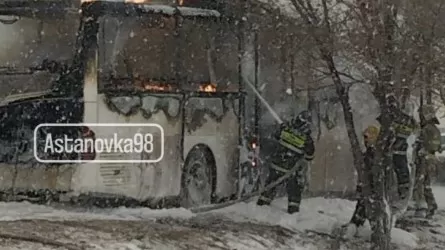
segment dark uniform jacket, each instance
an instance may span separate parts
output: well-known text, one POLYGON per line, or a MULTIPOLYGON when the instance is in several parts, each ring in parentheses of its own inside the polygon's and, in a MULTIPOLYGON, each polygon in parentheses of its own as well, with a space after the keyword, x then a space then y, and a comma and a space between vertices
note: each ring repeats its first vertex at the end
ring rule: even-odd
MULTIPOLYGON (((367 147, 365 152, 364 153, 364 164, 366 175, 367 180, 370 185, 372 190, 373 183, 372 176, 373 176, 372 171, 372 167, 374 163, 373 161, 375 154, 375 148, 373 147, 367 147)), ((363 190, 362 186, 363 184, 362 183, 358 183, 357 188, 357 194, 358 192, 361 197, 363 190)))
MULTIPOLYGON (((392 123, 390 127, 392 134, 390 135, 394 137, 394 142, 392 148, 394 154, 406 154, 406 150, 408 149, 407 138, 413 133, 416 128, 417 124, 413 117, 406 114, 399 110, 397 110, 388 115, 392 116, 391 117, 392 123)), ((381 115, 376 119, 381 123, 381 115)))
POLYGON ((273 153, 271 155, 271 159, 272 167, 278 170, 277 168, 281 168, 282 171, 289 170, 294 167, 297 162, 304 157, 306 161, 310 161, 314 158, 315 148, 314 143, 310 133, 302 133, 296 128, 292 128, 286 124, 282 124, 275 134, 276 143, 276 147, 273 149, 273 153))
POLYGON ((433 124, 429 123, 430 124, 427 124, 422 127, 418 141, 420 143, 420 147, 424 149, 426 153, 433 154, 440 151, 441 149, 441 134, 439 129, 433 124))

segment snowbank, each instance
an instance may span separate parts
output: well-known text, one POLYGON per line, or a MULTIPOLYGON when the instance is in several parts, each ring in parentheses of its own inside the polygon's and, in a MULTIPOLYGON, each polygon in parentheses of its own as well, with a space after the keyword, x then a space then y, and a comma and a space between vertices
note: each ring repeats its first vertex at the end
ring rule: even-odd
MULTIPOLYGON (((224 223, 252 223, 254 227, 264 225, 278 226, 296 232, 306 233, 306 230, 316 231, 322 233, 332 234, 333 230, 348 222, 355 208, 355 202, 339 199, 327 199, 318 197, 303 200, 300 213, 292 215, 286 214, 287 198, 276 199, 271 206, 258 207, 254 201, 247 203, 241 203, 222 209, 201 214, 195 214, 185 209, 172 209, 154 210, 146 208, 88 209, 69 209, 65 210, 41 205, 35 205, 27 202, 17 203, 0 203, 0 221, 13 221, 27 219, 44 219, 52 221, 69 220, 103 220, 146 221, 155 221, 162 218, 171 218, 197 221, 201 220, 207 223, 218 223, 218 218, 223 218, 228 221, 224 223)), ((222 228, 223 237, 227 245, 219 247, 228 247, 234 249, 266 249, 273 246, 274 239, 259 235, 260 239, 252 239, 257 234, 241 234, 244 230, 238 231, 229 231, 222 228)), ((415 249, 424 236, 420 234, 411 233, 395 227, 392 232, 392 242, 404 249, 415 249)), ((298 233, 286 245, 293 247, 285 249, 307 250, 320 248, 310 244, 299 244, 306 240, 298 233)), ((440 209, 445 209, 445 187, 437 186, 433 189, 440 209)), ((360 228, 355 236, 363 240, 369 239, 371 231, 367 222, 364 227, 360 228)), ((137 240, 120 243, 114 249, 124 248, 129 249, 141 249, 137 240)), ((176 249, 174 245, 161 242, 156 242, 156 249, 176 249)), ((107 249, 102 246, 97 245, 97 249, 107 249)), ((188 226, 184 224, 180 227, 188 226)))
POLYGON ((0 202, 0 221, 11 221, 25 219, 36 219, 59 220, 128 220, 153 219, 169 217, 171 218, 188 219, 196 215, 191 212, 183 208, 171 209, 164 209, 156 210, 145 208, 130 208, 102 209, 82 209, 80 212, 73 209, 66 210, 53 208, 48 206, 32 204, 28 202, 14 202, 8 203, 0 202))
POLYGON ((271 206, 258 207, 255 202, 245 203, 240 203, 230 207, 214 212, 226 215, 235 220, 246 221, 253 221, 281 226, 292 230, 303 231, 309 229, 323 232, 330 233, 334 227, 341 223, 347 223, 355 208, 355 203, 349 201, 337 199, 312 198, 303 201, 300 214, 290 215, 286 213, 287 205, 287 199, 278 199, 273 202, 271 206))
MULTIPOLYGON (((339 199, 312 198, 303 200, 300 213, 295 215, 290 215, 286 213, 287 203, 287 199, 279 199, 274 201, 270 207, 260 207, 256 206, 255 202, 245 203, 241 203, 221 210, 216 212, 228 216, 234 220, 245 221, 254 221, 274 225, 278 225, 293 230, 302 232, 309 230, 330 234, 340 226, 349 222, 355 208, 355 202, 339 199)), ((397 228, 393 228, 392 233, 392 242, 403 248, 412 249, 417 248, 419 240, 417 236, 408 232, 397 228)), ((369 223, 366 223, 364 227, 360 228, 357 232, 357 236, 365 239, 369 239, 371 234, 369 223)), ((445 197, 440 203, 445 206, 445 197)), ((445 187, 439 191, 445 193, 445 187)))

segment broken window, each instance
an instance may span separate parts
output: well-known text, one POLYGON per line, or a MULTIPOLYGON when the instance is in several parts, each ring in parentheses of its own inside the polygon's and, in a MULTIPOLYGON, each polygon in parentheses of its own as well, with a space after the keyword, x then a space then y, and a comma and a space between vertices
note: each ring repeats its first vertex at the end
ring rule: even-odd
POLYGON ((185 82, 190 83, 210 82, 211 71, 214 70, 211 64, 208 52, 210 48, 211 28, 210 21, 206 19, 194 18, 184 18, 182 22, 181 28, 179 29, 181 41, 178 45, 180 62, 180 76, 185 82))
POLYGON ((237 35, 233 29, 233 27, 228 24, 224 23, 215 31, 214 42, 214 60, 215 60, 214 64, 216 77, 218 85, 222 88, 227 88, 233 91, 237 91, 239 86, 239 76, 238 72, 239 58, 239 53, 238 43, 239 43, 237 35))
POLYGON ((153 79, 157 81, 167 81, 174 78, 176 71, 176 59, 174 51, 178 45, 175 34, 175 18, 152 14, 154 15, 119 17, 105 16, 100 19, 99 44, 99 88, 103 89, 110 77, 121 79, 129 78, 132 79, 153 79))

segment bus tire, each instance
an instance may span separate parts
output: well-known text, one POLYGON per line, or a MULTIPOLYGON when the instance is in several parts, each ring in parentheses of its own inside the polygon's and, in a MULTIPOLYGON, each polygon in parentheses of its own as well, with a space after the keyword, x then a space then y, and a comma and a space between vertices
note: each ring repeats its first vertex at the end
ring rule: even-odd
POLYGON ((190 208, 213 203, 213 196, 216 184, 216 164, 212 153, 207 146, 201 145, 203 146, 196 146, 191 150, 187 156, 184 166, 181 181, 180 204, 181 207, 190 208))

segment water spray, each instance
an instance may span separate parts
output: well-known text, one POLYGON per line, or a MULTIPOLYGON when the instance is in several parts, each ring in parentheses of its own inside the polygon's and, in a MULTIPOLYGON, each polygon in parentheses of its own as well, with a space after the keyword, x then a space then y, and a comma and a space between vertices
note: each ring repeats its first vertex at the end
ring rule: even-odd
POLYGON ((248 80, 246 76, 242 75, 244 80, 247 84, 252 89, 255 94, 261 101, 268 110, 279 124, 282 124, 283 122, 276 112, 270 105, 261 95, 252 83, 248 80))

